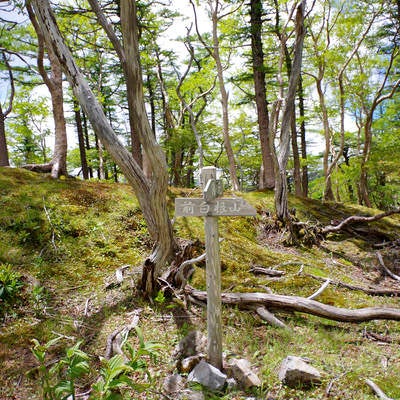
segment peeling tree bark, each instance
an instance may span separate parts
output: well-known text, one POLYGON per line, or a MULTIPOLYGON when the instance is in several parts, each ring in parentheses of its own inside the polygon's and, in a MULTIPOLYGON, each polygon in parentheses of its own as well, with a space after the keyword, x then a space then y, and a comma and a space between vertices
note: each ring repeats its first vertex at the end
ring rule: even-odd
MULTIPOLYGON (((47 46, 52 48, 59 61, 75 95, 89 119, 94 130, 111 156, 118 165, 133 188, 138 199, 151 236, 155 244, 152 253, 145 262, 142 277, 142 288, 147 295, 155 290, 156 280, 160 275, 166 264, 172 257, 176 246, 168 213, 166 199, 168 184, 167 167, 164 153, 156 141, 147 118, 143 96, 142 81, 138 52, 136 52, 134 73, 134 81, 136 88, 134 95, 134 115, 140 130, 140 140, 154 168, 151 181, 147 179, 140 166, 121 142, 106 117, 101 106, 78 67, 59 30, 48 0, 30 0, 41 28, 44 33, 47 46)), ((136 13, 136 3, 132 1, 133 12, 136 13)), ((137 18, 133 18, 131 23, 135 23, 137 18)), ((138 51, 137 42, 134 51, 138 51)))

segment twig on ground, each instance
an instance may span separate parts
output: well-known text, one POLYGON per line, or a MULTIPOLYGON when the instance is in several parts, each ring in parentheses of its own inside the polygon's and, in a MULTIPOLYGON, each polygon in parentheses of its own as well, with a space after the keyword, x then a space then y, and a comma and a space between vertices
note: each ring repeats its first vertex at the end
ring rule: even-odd
POLYGON ((267 309, 266 308, 261 306, 262 307, 255 307, 255 310, 261 319, 267 322, 273 326, 286 329, 290 328, 280 320, 272 313, 267 309))
POLYGON ((139 320, 139 315, 142 309, 139 309, 134 311, 134 316, 131 323, 128 325, 118 328, 111 333, 107 338, 105 356, 106 359, 110 359, 114 354, 119 354, 124 355, 121 347, 124 341, 131 330, 138 324, 139 320))
POLYGON ((394 399, 389 397, 380 389, 378 385, 373 382, 373 381, 369 379, 365 379, 365 381, 367 384, 373 391, 381 400, 394 400, 394 399))
POLYGON ((280 277, 285 274, 285 272, 280 270, 277 270, 269 268, 265 268, 258 266, 254 266, 250 268, 249 272, 251 272, 254 274, 261 274, 273 277, 280 277))
MULTIPOLYGON (((340 287, 346 288, 352 290, 361 291, 367 294, 375 296, 400 296, 400 290, 396 290, 381 288, 366 288, 359 286, 344 283, 339 281, 335 281, 331 280, 330 283, 333 285, 340 287)), ((324 281, 324 282, 329 278, 325 278, 306 273, 304 276, 307 276, 320 281, 324 281)))
POLYGON ((43 196, 43 206, 46 217, 47 218, 52 229, 51 242, 53 246, 54 249, 57 250, 57 247, 55 243, 55 228, 51 220, 50 215, 47 209, 45 204, 45 200, 43 196))
POLYGON ((323 293, 323 291, 327 288, 331 281, 329 278, 321 285, 321 286, 317 291, 308 297, 307 298, 307 299, 312 300, 316 298, 323 293))
POLYGON ((391 278, 395 280, 400 281, 400 276, 399 276, 395 274, 389 270, 384 263, 383 258, 380 252, 378 251, 377 250, 376 254, 378 258, 379 262, 381 266, 384 270, 391 278))
POLYGON ((206 253, 204 253, 199 256, 198 257, 183 261, 179 268, 177 272, 177 276, 178 280, 180 280, 181 284, 181 288, 183 288, 186 284, 191 275, 193 274, 194 270, 193 268, 187 268, 190 266, 199 262, 203 261, 206 257, 206 253))

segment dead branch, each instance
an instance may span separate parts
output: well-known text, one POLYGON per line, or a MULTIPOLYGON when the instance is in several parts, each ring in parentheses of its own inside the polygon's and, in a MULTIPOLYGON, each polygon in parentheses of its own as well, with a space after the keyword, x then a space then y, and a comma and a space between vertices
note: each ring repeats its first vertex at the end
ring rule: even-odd
MULTIPOLYGON (((321 303, 317 301, 297 296, 292 296, 260 293, 256 292, 254 293, 222 293, 221 299, 224 304, 236 306, 240 306, 244 308, 253 308, 257 305, 269 308, 286 310, 302 312, 324 318, 341 322, 363 322, 373 320, 395 320, 400 321, 400 309, 381 307, 370 307, 350 310, 321 303)), ((207 295, 205 291, 199 291, 187 285, 185 288, 186 294, 199 301, 207 302, 207 295)))
POLYGON ((191 266, 206 259, 206 253, 204 253, 199 256, 185 261, 180 265, 177 274, 178 283, 180 280, 181 284, 181 288, 183 288, 193 273, 195 269, 191 266))
POLYGON ((379 386, 369 379, 365 379, 365 381, 367 384, 373 391, 381 400, 395 400, 387 396, 386 395, 379 387, 379 386))
POLYGON ((254 266, 250 268, 249 272, 251 272, 256 275, 259 274, 268 275, 266 276, 275 277, 280 277, 286 273, 284 271, 276 270, 268 268, 269 269, 258 266, 254 266))
POLYGON ((139 321, 139 315, 142 309, 138 309, 133 312, 133 318, 130 324, 116 329, 107 337, 105 356, 106 359, 110 359, 114 354, 119 354, 123 355, 122 346, 128 335, 130 331, 136 327, 139 321))
POLYGON ((326 234, 334 232, 338 232, 348 225, 354 223, 366 223, 376 221, 388 216, 398 213, 400 213, 400 208, 390 210, 386 212, 378 214, 377 215, 368 217, 358 216, 357 215, 348 217, 337 225, 329 225, 322 229, 322 234, 326 234))
POLYGON ((316 292, 309 296, 308 297, 307 299, 312 300, 316 298, 327 288, 330 283, 331 282, 329 278, 321 285, 321 286, 316 292))
MULTIPOLYGON (((386 336, 369 331, 368 331, 365 329, 364 328, 362 336, 367 339, 368 339, 382 343, 394 343, 395 341, 394 339, 389 336, 386 336)), ((397 343, 399 342, 397 341, 396 341, 397 343)))
POLYGON ((384 263, 383 258, 380 252, 378 250, 376 253, 380 264, 381 266, 384 270, 391 278, 395 280, 400 281, 400 277, 389 270, 384 263))
MULTIPOLYGON (((395 297, 400 296, 400 290, 386 289, 382 288, 367 288, 359 286, 348 284, 338 281, 331 280, 329 283, 335 286, 341 287, 352 290, 361 291, 367 294, 374 296, 388 296, 395 297)), ((321 277, 310 274, 303 274, 306 276, 313 278, 313 279, 325 282, 328 278, 321 277)))
POLYGON ((259 317, 263 320, 267 322, 271 325, 280 328, 289 329, 287 325, 285 324, 280 320, 272 313, 264 307, 262 305, 261 307, 257 306, 254 308, 259 317))

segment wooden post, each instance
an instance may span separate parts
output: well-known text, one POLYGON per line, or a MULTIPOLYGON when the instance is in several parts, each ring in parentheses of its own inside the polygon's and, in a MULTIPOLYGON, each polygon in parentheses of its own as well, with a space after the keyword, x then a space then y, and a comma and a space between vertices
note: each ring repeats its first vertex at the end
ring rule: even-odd
POLYGON ((223 216, 256 216, 256 210, 242 198, 222 198, 223 188, 222 182, 216 179, 216 167, 203 167, 200 175, 203 191, 203 198, 175 198, 175 216, 187 217, 204 216, 205 226, 206 264, 207 306, 207 328, 208 332, 207 355, 209 363, 220 370, 222 369, 222 332, 221 309, 221 273, 218 228, 218 217, 223 216))
MULTIPOLYGON (((208 333, 207 350, 208 362, 212 365, 220 370, 222 369, 222 332, 221 309, 221 274, 218 227, 218 217, 214 216, 205 216, 205 234, 206 256, 206 274, 207 296, 207 329, 208 333)), ((204 167, 201 172, 201 179, 203 192, 207 185, 210 180, 216 180, 216 167, 204 167)), ((208 197, 207 200, 213 200, 208 197)), ((205 198, 208 195, 204 194, 205 198)))

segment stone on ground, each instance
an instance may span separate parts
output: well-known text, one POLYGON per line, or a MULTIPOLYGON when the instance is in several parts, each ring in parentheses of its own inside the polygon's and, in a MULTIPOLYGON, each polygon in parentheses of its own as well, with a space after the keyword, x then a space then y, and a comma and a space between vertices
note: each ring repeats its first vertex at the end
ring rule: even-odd
POLYGON ((279 379, 286 385, 293 388, 306 387, 319 384, 321 383, 321 374, 318 370, 307 363, 303 358, 294 356, 287 356, 283 361, 280 368, 279 375, 279 379))

